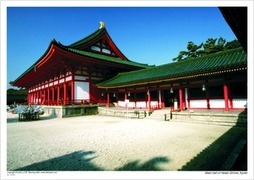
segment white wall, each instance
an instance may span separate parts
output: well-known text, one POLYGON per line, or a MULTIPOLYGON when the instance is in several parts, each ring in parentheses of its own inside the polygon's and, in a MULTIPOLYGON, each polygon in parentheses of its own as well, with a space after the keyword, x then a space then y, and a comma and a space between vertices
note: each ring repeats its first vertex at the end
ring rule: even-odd
POLYGON ((190 108, 207 108, 207 104, 206 99, 202 100, 190 100, 190 108))
MULTIPOLYGON (((148 107, 148 102, 144 101, 137 101, 136 104, 136 108, 144 108, 148 107)), ((126 107, 126 105, 125 101, 118 101, 117 103, 118 107, 126 107)), ((131 101, 128 103, 128 107, 133 108, 135 107, 135 102, 131 101)), ((151 106, 154 107, 158 107, 158 101, 151 101, 151 106)))
POLYGON ((146 101, 137 101, 136 103, 136 107, 139 108, 146 108, 146 101))
POLYGON ((225 108, 225 100, 223 99, 211 99, 210 102, 210 108, 225 108))
MULTIPOLYGON (((210 100, 209 104, 210 102, 210 108, 225 108, 225 103, 224 99, 210 99, 209 102, 210 100)), ((190 107, 193 108, 207 108, 206 100, 191 100, 190 103, 190 107)), ((247 104, 247 99, 233 99, 233 109, 236 108, 242 108, 240 109, 246 108, 247 104)), ((229 106, 230 108, 230 101, 228 101, 229 106)))
POLYGON ((90 98, 89 86, 89 82, 81 82, 75 81, 74 85, 75 93, 75 100, 82 100, 84 99, 89 100, 90 98))
POLYGON ((233 99, 233 108, 247 108, 247 99, 233 99))

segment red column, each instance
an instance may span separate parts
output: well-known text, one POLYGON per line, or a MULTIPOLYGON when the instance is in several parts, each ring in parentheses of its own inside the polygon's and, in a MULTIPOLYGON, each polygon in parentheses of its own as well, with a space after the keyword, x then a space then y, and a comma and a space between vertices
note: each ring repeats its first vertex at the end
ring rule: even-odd
POLYGON ((52 97, 51 102, 52 100, 52 105, 56 105, 55 104, 54 100, 55 102, 55 96, 54 98, 55 92, 54 87, 52 87, 52 97))
POLYGON ((32 99, 31 103, 34 104, 35 102, 35 92, 33 90, 32 95, 32 99))
POLYGON ((40 103, 40 90, 37 90, 37 105, 41 104, 40 103))
POLYGON ((91 101, 95 99, 92 98, 94 98, 94 94, 92 94, 93 90, 92 89, 91 76, 90 72, 89 74, 89 79, 88 83, 89 87, 89 100, 87 101, 91 101))
POLYGON ((185 93, 184 89, 182 89, 182 109, 185 110, 186 106, 185 93))
POLYGON ((42 96, 43 96, 42 90, 39 90, 39 105, 42 105, 42 100, 43 100, 42 96))
POLYGON ((38 106, 39 100, 39 90, 36 90, 36 103, 38 106))
POLYGON ((60 99, 60 86, 58 84, 57 89, 57 105, 59 105, 60 99))
POLYGON ((225 106, 225 111, 228 111, 229 109, 228 96, 228 87, 225 83, 223 87, 224 92, 224 96, 225 106))
POLYGON ((40 105, 42 105, 43 101, 43 92, 41 88, 40 93, 40 105))
POLYGON ((37 103, 36 102, 36 96, 37 92, 35 91, 34 91, 33 104, 37 103))
POLYGON ((39 90, 36 90, 36 105, 38 105, 39 101, 39 90))
POLYGON ((43 89, 43 106, 45 104, 46 98, 46 89, 43 89))
POLYGON ((231 111, 233 108, 233 101, 231 92, 231 88, 232 87, 228 86, 228 90, 229 102, 229 107, 231 111))
POLYGON ((230 109, 233 109, 233 102, 232 98, 229 99, 230 105, 230 109))
POLYGON ((110 103, 109 91, 108 93, 107 91, 107 107, 109 107, 110 103))
MULTIPOLYGON (((74 102, 75 98, 74 89, 74 81, 73 79, 71 82, 71 103, 74 102)), ((74 75, 73 78, 74 79, 74 75)))
POLYGON ((31 91, 31 95, 30 104, 32 104, 33 103, 34 95, 33 91, 32 93, 31 91))
POLYGON ((209 88, 206 88, 205 94, 206 92, 206 97, 207 109, 210 109, 210 92, 209 88))
POLYGON ((43 104, 42 103, 42 90, 39 90, 39 105, 43 104))
POLYGON ((125 100, 128 99, 127 94, 125 91, 125 100))
POLYGON ((179 107, 181 111, 183 108, 183 93, 181 87, 179 90, 179 100, 180 102, 179 103, 180 107, 179 107))
POLYGON ((64 90, 63 94, 64 93, 63 97, 64 95, 63 99, 64 103, 63 101, 64 106, 66 104, 67 96, 67 92, 66 87, 67 89, 66 81, 63 86, 64 90))
POLYGON ((48 86, 47 91, 47 95, 48 93, 47 100, 47 105, 49 105, 50 95, 50 91, 48 86))
POLYGON ((35 104, 36 98, 36 92, 33 92, 33 99, 32 103, 35 104))

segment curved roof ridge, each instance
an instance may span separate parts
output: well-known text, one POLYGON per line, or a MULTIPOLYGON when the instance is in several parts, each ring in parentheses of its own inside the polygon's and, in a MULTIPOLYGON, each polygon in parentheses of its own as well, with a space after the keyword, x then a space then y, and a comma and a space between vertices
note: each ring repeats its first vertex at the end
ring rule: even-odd
POLYGON ((129 61, 123 61, 119 58, 117 57, 113 57, 106 54, 101 54, 88 51, 72 48, 65 47, 66 50, 71 52, 74 53, 84 56, 92 57, 98 59, 106 61, 108 61, 124 64, 129 65, 136 66, 144 68, 148 68, 149 66, 148 64, 138 63, 138 62, 127 60, 129 61))
POLYGON ((88 42, 96 37, 101 33, 104 31, 106 31, 106 30, 105 28, 101 28, 97 30, 91 34, 83 38, 82 39, 75 42, 69 45, 68 46, 73 48, 80 45, 88 42))

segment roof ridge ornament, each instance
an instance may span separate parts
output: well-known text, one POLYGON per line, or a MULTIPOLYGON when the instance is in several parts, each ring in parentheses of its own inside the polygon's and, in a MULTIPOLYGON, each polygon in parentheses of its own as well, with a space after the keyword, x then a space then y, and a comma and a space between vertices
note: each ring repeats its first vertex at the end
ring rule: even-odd
POLYGON ((105 23, 101 21, 100 22, 100 28, 99 29, 105 28, 105 23))

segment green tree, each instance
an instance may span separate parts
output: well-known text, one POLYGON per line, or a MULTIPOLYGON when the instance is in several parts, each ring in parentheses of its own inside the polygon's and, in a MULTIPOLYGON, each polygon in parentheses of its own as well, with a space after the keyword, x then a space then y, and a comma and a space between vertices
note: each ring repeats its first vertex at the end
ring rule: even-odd
POLYGON ((232 49, 239 47, 241 47, 241 46, 238 40, 234 40, 230 42, 227 42, 224 38, 220 37, 221 38, 208 38, 205 43, 202 43, 199 45, 194 44, 192 41, 189 41, 187 45, 187 51, 180 51, 177 57, 176 57, 171 60, 176 61, 180 61, 184 60, 188 58, 197 57, 201 57, 201 56, 210 54, 225 50, 232 49))
POLYGON ((203 44, 203 50, 202 55, 205 55, 221 51, 223 50, 226 42, 226 40, 221 37, 219 39, 215 38, 216 39, 211 38, 207 38, 209 39, 203 44))
POLYGON ((226 44, 224 48, 225 50, 237 48, 242 46, 241 45, 239 41, 235 39, 235 40, 228 42, 226 44))
POLYGON ((201 47, 202 49, 203 43, 199 44, 201 45, 197 45, 195 44, 191 41, 189 41, 187 45, 187 51, 180 51, 177 57, 172 59, 175 61, 175 60, 179 61, 183 60, 187 58, 194 57, 199 57, 199 51, 201 47))
POLYGON ((26 103, 27 101, 27 93, 28 93, 27 89, 13 89, 11 88, 7 90, 7 104, 9 105, 15 103, 26 103))

